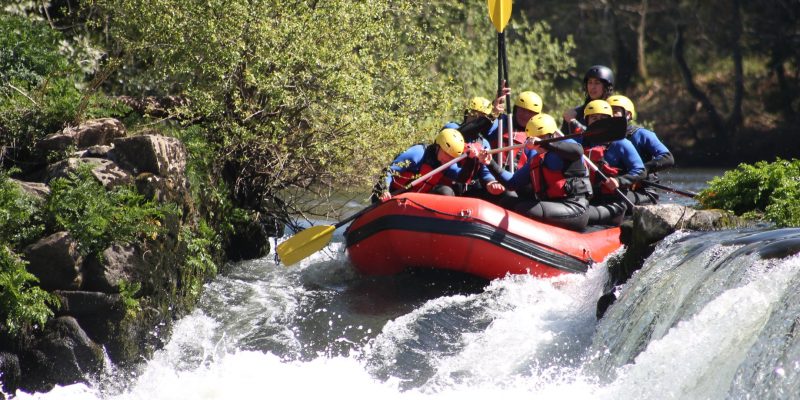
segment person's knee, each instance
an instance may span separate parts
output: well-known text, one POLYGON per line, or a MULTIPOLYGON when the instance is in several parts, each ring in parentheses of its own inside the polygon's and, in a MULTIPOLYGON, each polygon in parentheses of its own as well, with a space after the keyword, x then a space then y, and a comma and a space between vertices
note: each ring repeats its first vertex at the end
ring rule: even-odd
POLYGON ((455 196, 455 192, 451 187, 444 185, 437 185, 432 191, 432 193, 440 195, 449 196, 455 196))

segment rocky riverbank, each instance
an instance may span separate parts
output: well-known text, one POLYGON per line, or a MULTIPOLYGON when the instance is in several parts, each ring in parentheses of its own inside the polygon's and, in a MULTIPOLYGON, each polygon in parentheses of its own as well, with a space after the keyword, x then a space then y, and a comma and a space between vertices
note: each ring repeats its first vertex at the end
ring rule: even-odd
POLYGON ((205 281, 213 277, 226 255, 247 247, 249 257, 260 257, 269 251, 268 237, 274 234, 275 225, 259 219, 244 220, 233 232, 252 232, 244 238, 240 234, 233 245, 229 237, 217 238, 224 248, 210 249, 203 236, 204 207, 193 200, 186 172, 187 148, 180 140, 153 132, 130 135, 121 121, 107 118, 90 121, 54 134, 37 143, 37 147, 48 154, 62 154, 66 156, 24 175, 24 179, 10 179, 21 191, 41 205, 46 203, 54 183, 60 178, 73 176, 84 167, 108 192, 120 186, 130 187, 147 200, 172 209, 161 218, 150 220, 155 232, 128 243, 115 243, 98 251, 88 253, 69 230, 50 232, 24 248, 21 255, 28 271, 38 278, 38 285, 58 299, 53 316, 44 327, 31 327, 15 333, 0 328, 0 371, 4 392, 11 393, 19 389, 26 391, 47 391, 56 384, 66 385, 82 381, 104 369, 108 362, 125 368, 147 358, 167 340, 174 321, 192 309, 205 281))

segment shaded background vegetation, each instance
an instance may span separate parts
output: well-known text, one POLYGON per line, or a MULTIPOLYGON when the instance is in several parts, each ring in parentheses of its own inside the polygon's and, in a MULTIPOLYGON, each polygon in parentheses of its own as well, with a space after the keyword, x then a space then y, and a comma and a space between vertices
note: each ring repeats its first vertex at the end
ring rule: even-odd
MULTIPOLYGON (((190 175, 199 204, 217 209, 215 227, 224 227, 226 210, 247 209, 270 214, 329 215, 336 212, 342 202, 318 202, 346 191, 362 201, 383 165, 412 143, 430 140, 445 120, 459 120, 464 101, 475 94, 490 97, 496 88, 496 34, 489 21, 484 1, 435 0, 431 1, 323 0, 293 1, 57 0, 49 2, 11 1, 3 7, 1 23, 0 129, 3 165, 21 167, 23 174, 35 171, 36 141, 66 125, 98 115, 121 117, 131 130, 156 128, 185 140, 191 152, 190 175)), ((797 156, 799 146, 794 145, 799 106, 800 0, 777 0, 760 4, 731 0, 620 1, 518 0, 507 32, 512 86, 516 91, 535 90, 545 98, 545 111, 556 114, 581 101, 580 81, 587 66, 600 63, 611 66, 617 74, 617 89, 635 100, 641 120, 655 129, 676 155, 678 166, 733 165, 739 162, 797 156)))

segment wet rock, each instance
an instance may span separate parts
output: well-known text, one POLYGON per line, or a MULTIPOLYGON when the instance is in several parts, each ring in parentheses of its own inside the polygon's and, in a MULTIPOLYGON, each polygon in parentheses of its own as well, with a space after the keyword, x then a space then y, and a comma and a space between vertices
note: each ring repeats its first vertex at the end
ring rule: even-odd
POLYGON ((59 297, 61 305, 57 312, 62 315, 69 315, 80 319, 81 316, 89 316, 98 317, 106 319, 117 319, 121 318, 125 311, 120 295, 97 292, 85 291, 67 291, 59 290, 52 293, 59 297))
POLYGON ((77 249, 77 244, 71 237, 68 232, 58 232, 42 239, 26 248, 23 257, 29 263, 26 269, 39 279, 39 286, 46 290, 54 290, 61 289, 68 290, 80 288, 83 278, 80 267, 82 259, 77 249))
POLYGON ((49 321, 41 335, 37 337, 31 347, 23 355, 20 359, 22 370, 21 388, 27 391, 43 391, 50 390, 54 384, 67 385, 85 381, 91 375, 102 371, 104 357, 102 348, 88 337, 74 317, 62 316, 49 321))
POLYGON ((237 219, 234 223, 233 229, 234 233, 225 249, 228 259, 232 261, 236 261, 260 258, 266 256, 269 252, 270 248, 269 239, 270 235, 263 222, 259 219, 258 215, 254 213, 242 219, 237 219))
MULTIPOLYGON (((14 354, 4 352, 0 352, 0 376, 2 376, 2 390, 7 393, 14 393, 18 387, 21 374, 21 370, 18 357, 14 354)), ((2 394, 0 392, 0 399, 3 399, 2 394)))

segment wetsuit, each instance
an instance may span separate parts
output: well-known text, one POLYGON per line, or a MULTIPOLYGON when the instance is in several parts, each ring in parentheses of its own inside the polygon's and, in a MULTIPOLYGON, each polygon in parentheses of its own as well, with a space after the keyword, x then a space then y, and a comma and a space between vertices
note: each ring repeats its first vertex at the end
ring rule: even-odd
POLYGON ((529 162, 513 174, 503 170, 494 162, 489 166, 492 173, 511 190, 519 190, 528 187, 532 195, 508 196, 500 203, 505 207, 537 220, 568 229, 579 231, 583 230, 588 222, 587 208, 592 191, 588 176, 588 170, 582 161, 583 149, 577 141, 569 140, 544 144, 545 153, 541 154, 534 153, 529 162))
MULTIPOLYGON (((635 125, 628 124, 627 137, 633 144, 640 156, 646 169, 647 179, 658 182, 657 170, 658 171, 674 166, 674 158, 668 149, 658 138, 654 132, 635 125)), ((638 185, 635 189, 629 193, 629 198, 636 204, 656 204, 658 196, 655 192, 644 187, 638 185)))
MULTIPOLYGON (((645 171, 644 164, 632 143, 627 139, 623 139, 599 146, 591 146, 590 142, 586 148, 587 156, 609 177, 617 178, 621 192, 626 193, 631 186, 645 177, 645 171)), ((600 176, 593 174, 592 184, 595 191, 588 211, 589 219, 589 224, 608 225, 620 225, 627 209, 627 204, 621 199, 617 193, 602 188, 600 176)))

